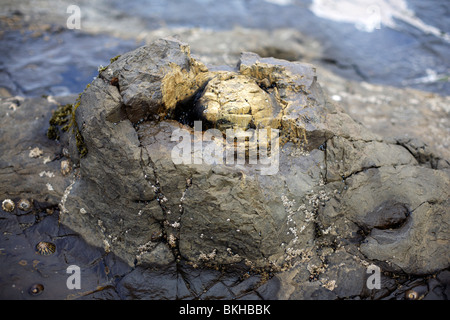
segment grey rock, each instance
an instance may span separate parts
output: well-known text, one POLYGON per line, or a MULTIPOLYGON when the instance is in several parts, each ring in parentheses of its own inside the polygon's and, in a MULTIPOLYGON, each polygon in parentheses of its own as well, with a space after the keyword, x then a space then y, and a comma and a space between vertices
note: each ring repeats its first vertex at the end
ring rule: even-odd
MULTIPOLYGON (((79 162, 81 179, 75 181, 66 202, 62 221, 94 243, 101 244, 133 264, 139 255, 138 262, 157 260, 160 254, 150 252, 164 248, 152 242, 152 234, 160 234, 159 241, 164 239, 176 260, 185 259, 194 265, 231 265, 244 261, 249 268, 273 268, 280 270, 292 265, 318 242, 363 241, 360 252, 371 261, 387 261, 392 270, 422 274, 436 271, 449 265, 443 238, 447 229, 432 227, 447 215, 441 204, 448 198, 449 175, 442 171, 425 168, 420 157, 400 143, 388 143, 351 119, 323 93, 311 65, 271 58, 262 58, 252 53, 243 53, 235 71, 217 71, 209 72, 190 56, 188 46, 173 39, 163 39, 124 55, 111 64, 82 95, 76 118, 89 153, 79 162), (185 112, 194 112, 198 92, 209 82, 233 79, 254 82, 267 94, 277 112, 270 126, 281 129, 279 171, 276 175, 259 175, 259 165, 243 165, 227 166, 200 164, 175 164, 170 155, 179 142, 171 139, 174 130, 184 129, 194 141, 195 133, 189 125, 176 122, 177 108, 183 107, 185 112), (174 74, 188 82, 189 89, 175 93, 175 100, 167 101, 174 91, 169 89, 174 74), (430 234, 429 250, 417 246, 412 239, 430 234), (433 223, 422 223, 426 214, 434 216, 433 223), (109 83, 114 76, 119 79, 118 87, 109 83), (158 93, 157 98, 147 96, 148 92, 158 93), (84 215, 78 214, 81 207, 88 212, 84 215), (362 230, 366 234, 361 238, 356 235, 362 230), (135 122, 142 116, 148 120, 135 122), (125 105, 126 114, 119 112, 125 105)), ((215 87, 219 96, 225 88, 215 87)), ((253 121, 258 121, 258 114, 253 114, 253 121)))
MULTIPOLYGON (((221 70, 209 71, 190 56, 188 46, 173 39, 165 39, 121 56, 100 74, 83 93, 74 117, 88 151, 86 157, 80 157, 72 132, 63 133, 59 143, 45 139, 45 132, 52 105, 43 100, 27 100, 13 111, 11 98, 2 100, 2 134, 12 140, 14 134, 27 143, 16 150, 2 143, 2 194, 15 200, 23 196, 50 202, 61 207, 60 222, 81 235, 91 245, 99 247, 125 261, 132 270, 119 281, 114 294, 106 291, 102 294, 131 298, 169 299, 216 298, 327 299, 365 297, 400 297, 391 280, 383 280, 387 288, 376 295, 365 287, 367 265, 375 264, 394 275, 429 275, 450 267, 448 244, 448 206, 450 178, 444 162, 416 140, 383 139, 352 119, 322 91, 311 65, 243 54, 237 68, 225 71, 255 84, 270 97, 279 120, 270 124, 280 131, 279 167, 275 175, 261 175, 262 165, 245 163, 240 165, 176 164, 170 155, 179 141, 172 141, 172 133, 182 128, 193 141, 197 135, 187 122, 180 121, 180 113, 194 110, 209 81, 220 80, 221 70), (51 165, 55 174, 49 182, 54 190, 43 193, 39 174, 51 165), (68 176, 61 175, 59 157, 70 157, 74 168, 68 176), (36 123, 29 132, 14 129, 11 114, 23 123, 36 123), (43 155, 29 156, 30 140, 43 151, 43 155), (232 280, 248 272, 260 275, 244 281, 232 280), (48 153, 56 154, 54 161, 46 163, 41 158, 48 153), (31 177, 28 191, 19 177, 31 177), (234 272, 230 278, 224 277, 219 270, 234 272), (152 88, 157 96, 148 96, 147 88, 152 88), (32 113, 42 112, 43 117, 36 120, 32 113), (33 102, 40 106, 30 112, 33 102), (111 80, 119 78, 117 87, 111 80), (17 154, 19 162, 12 160, 17 154)), ((432 286, 437 297, 443 297, 444 287, 441 282, 432 286)), ((20 224, 31 223, 27 214, 16 214, 20 224)), ((18 226, 4 222, 5 227, 18 234, 22 232, 18 226)))
POLYGON ((219 299, 229 300, 233 298, 234 296, 230 293, 228 288, 223 284, 223 283, 219 282, 218 283, 214 285, 203 295, 201 297, 202 300, 221 300, 219 299))
POLYGON ((119 295, 128 299, 139 300, 173 300, 177 299, 177 294, 179 282, 173 265, 172 268, 165 268, 156 272, 149 269, 145 269, 143 270, 139 268, 135 269, 124 277, 121 280, 116 287, 119 295))
POLYGON ((450 258, 446 248, 442 246, 447 242, 441 238, 450 231, 448 226, 440 220, 448 218, 448 212, 447 207, 449 203, 448 200, 434 205, 426 202, 411 212, 406 223, 399 228, 383 230, 377 229, 373 229, 366 242, 361 245, 361 251, 371 260, 375 259, 388 262, 389 266, 385 269, 390 269, 396 271, 402 271, 409 274, 430 274, 446 268, 450 262, 450 258))
MULTIPOLYGON (((123 94, 134 83, 141 83, 143 79, 128 75, 127 70, 136 69, 135 62, 143 58, 142 65, 146 65, 148 59, 162 68, 181 54, 193 65, 201 65, 189 57, 187 47, 175 40, 161 40, 146 48, 142 48, 121 57, 102 73, 109 74, 108 69, 115 70, 110 75, 126 79, 123 85, 119 82, 120 94, 117 87, 110 84, 106 76, 96 79, 86 90, 76 111, 76 120, 89 152, 79 163, 81 179, 75 181, 63 209, 62 221, 84 235, 89 242, 100 244, 127 260, 132 265, 139 249, 151 250, 155 247, 148 244, 153 232, 162 232, 168 244, 174 251, 175 256, 185 258, 194 263, 228 264, 248 260, 250 265, 257 267, 267 266, 276 262, 281 265, 285 253, 281 243, 288 245, 291 241, 308 242, 312 236, 311 226, 298 238, 294 227, 286 224, 288 216, 294 213, 285 193, 299 201, 304 193, 319 185, 321 171, 316 165, 324 161, 323 152, 315 150, 302 161, 296 156, 281 154, 281 162, 288 161, 298 164, 302 171, 282 165, 280 170, 293 172, 281 180, 274 176, 261 177, 257 174, 258 166, 241 166, 235 167, 195 165, 175 165, 170 157, 176 143, 170 139, 173 131, 178 128, 191 129, 174 121, 150 121, 134 126, 128 118, 117 122, 110 122, 110 114, 117 114, 126 102, 123 94), (166 54, 167 48, 178 47, 179 53, 166 54), (80 207, 88 213, 79 215, 80 207), (192 181, 190 187, 185 186, 188 180, 192 181), (289 189, 283 190, 283 185, 287 185, 289 189)), ((296 98, 289 96, 290 90, 300 96, 301 90, 316 86, 312 68, 308 65, 296 64, 297 71, 306 70, 312 75, 306 80, 294 74, 287 81, 272 79, 284 90, 281 95, 293 100, 286 104, 292 109, 296 98)), ((281 63, 280 70, 284 68, 285 61, 268 60, 265 67, 243 73, 267 73, 274 63, 281 63)), ((295 136, 301 131, 292 116, 283 120, 295 136)), ((204 69, 197 69, 191 77, 205 79, 215 74, 205 75, 204 69)), ((295 153, 296 149, 290 142, 285 148, 290 153, 295 153)), ((162 103, 159 108, 165 108, 169 116, 172 106, 162 103)), ((166 80, 174 70, 168 69, 161 76, 166 80)), ((304 130, 313 138, 316 127, 304 130)), ((248 55, 244 55, 239 68, 244 68, 248 55)), ((309 101, 314 101, 318 93, 310 93, 309 101)), ((147 101, 148 97, 138 95, 137 100, 147 101)), ((72 138, 70 151, 76 152, 72 138)), ((127 112, 128 117, 134 119, 133 111, 127 112)), ((194 94, 190 90, 184 94, 194 94)), ((317 117, 316 123, 322 126, 317 117)), ((157 83, 165 81, 154 79, 157 83)), ((278 77, 283 80, 281 72, 278 77)))
POLYGON ((111 83, 112 79, 116 78, 127 116, 133 122, 143 121, 150 116, 154 117, 163 112, 174 109, 177 102, 191 95, 203 85, 202 80, 196 79, 197 75, 207 71, 206 67, 190 57, 190 47, 181 42, 171 39, 158 39, 150 46, 144 46, 121 56, 107 67, 99 76, 111 83))
MULTIPOLYGON (((59 101, 43 98, 26 99, 19 97, 0 99, 0 133, 1 137, 0 150, 0 174, 2 178, 0 188, 1 202, 7 197, 17 201, 21 198, 43 202, 58 203, 68 185, 68 181, 64 177, 60 170, 62 147, 58 143, 47 138, 46 133, 51 110, 55 108, 57 103, 63 104, 73 99, 73 97, 60 98, 59 101)), ((16 204, 16 213, 21 213, 16 204)))
POLYGON ((366 169, 377 167, 392 165, 410 164, 413 165, 417 163, 410 153, 401 146, 389 144, 379 141, 367 141, 347 139, 343 137, 333 137, 327 141, 327 181, 331 182, 345 179, 351 175, 366 169))
POLYGON ((449 231, 445 222, 449 213, 444 204, 448 202, 449 194, 445 186, 449 183, 449 177, 445 172, 418 166, 406 166, 392 167, 388 166, 379 168, 368 169, 345 180, 347 187, 341 199, 341 213, 361 228, 370 231, 366 240, 361 246, 361 252, 371 260, 386 261, 389 265, 388 269, 415 274, 422 274, 431 273, 441 269, 445 269, 449 262, 449 257, 444 246, 445 236, 449 231))

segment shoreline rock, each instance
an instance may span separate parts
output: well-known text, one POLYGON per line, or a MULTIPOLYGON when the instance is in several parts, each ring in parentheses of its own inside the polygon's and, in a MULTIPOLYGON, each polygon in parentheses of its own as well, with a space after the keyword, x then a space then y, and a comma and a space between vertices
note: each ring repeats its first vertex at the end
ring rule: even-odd
MULTIPOLYGON (((261 58, 255 54, 243 54, 235 71, 211 72, 190 56, 188 46, 174 39, 163 39, 124 55, 108 66, 83 94, 76 112, 76 120, 89 152, 87 156, 79 160, 81 178, 75 181, 66 201, 62 221, 94 243, 100 243, 132 265, 141 257, 163 243, 172 252, 174 260, 185 259, 193 265, 225 265, 242 262, 253 268, 283 270, 295 264, 320 239, 326 243, 345 242, 361 230, 372 231, 361 242, 361 252, 373 261, 386 260, 387 252, 397 258, 388 259, 391 271, 424 274, 448 267, 449 262, 439 238, 449 230, 443 228, 429 240, 444 252, 431 249, 425 253, 416 251, 411 241, 405 239, 407 256, 399 255, 389 244, 374 246, 373 241, 385 234, 383 221, 367 223, 369 212, 376 212, 385 220, 396 219, 401 208, 407 208, 401 224, 423 226, 407 231, 408 235, 416 232, 428 234, 431 228, 416 221, 416 208, 422 203, 431 203, 427 213, 442 212, 441 206, 449 195, 444 191, 449 183, 447 172, 422 168, 408 149, 398 144, 388 143, 351 119, 324 94, 317 83, 314 69, 310 65, 270 58, 261 58), (232 78, 240 87, 253 82, 275 107, 269 112, 277 121, 264 124, 280 130, 280 172, 273 176, 261 176, 249 165, 226 167, 206 165, 175 165, 170 154, 176 144, 170 137, 177 128, 191 131, 191 138, 196 139, 192 128, 169 117, 181 102, 191 99, 190 113, 196 108, 195 94, 205 110, 214 109, 221 115, 204 119, 197 111, 198 120, 207 120, 214 125, 228 122, 230 126, 247 127, 249 122, 258 123, 258 113, 250 115, 243 125, 238 118, 226 115, 230 110, 223 104, 212 108, 203 96, 212 90, 207 86, 215 81, 219 84, 229 82, 232 78), (418 176, 428 180, 429 190, 416 192, 418 176), (157 100, 145 93, 148 86, 158 88, 157 100), (151 241, 154 233, 162 235, 159 241, 151 241), (118 86, 111 85, 112 78, 118 78, 118 86), (79 214, 80 208, 84 208, 88 214, 79 214), (127 70, 140 70, 138 75, 127 70)), ((226 101, 233 101, 243 115, 248 114, 247 104, 233 98, 237 93, 216 85, 217 97, 223 93, 226 101)), ((398 224, 389 222, 391 238, 406 238, 398 224)), ((69 143, 72 157, 77 158, 72 138, 69 143)), ((436 214, 439 220, 445 217, 445 213, 436 214)))
MULTIPOLYGON (((353 120, 321 90, 311 65, 260 57, 250 53, 243 55, 238 68, 225 71, 253 81, 269 97, 280 120, 269 123, 281 133, 279 172, 275 175, 262 175, 250 164, 227 166, 173 164, 171 152, 178 142, 170 140, 175 129, 184 129, 195 140, 195 129, 180 121, 176 109, 194 110, 212 78, 221 83, 220 70, 209 71, 190 56, 186 45, 172 39, 165 39, 145 48, 121 56, 103 71, 84 92, 75 111, 76 123, 88 150, 86 157, 80 157, 75 138, 70 130, 61 134, 60 142, 47 139, 45 133, 51 110, 56 104, 46 99, 2 99, 2 127, 6 141, 27 141, 28 145, 13 150, 3 143, 1 160, 3 181, 15 181, 14 185, 2 184, 1 193, 14 200, 24 197, 24 183, 27 197, 49 201, 53 209, 59 203, 61 223, 82 236, 84 240, 124 260, 134 271, 124 278, 119 291, 133 296, 133 283, 139 283, 139 270, 143 270, 144 278, 154 279, 148 267, 160 269, 176 288, 175 267, 189 266, 189 272, 209 273, 216 268, 225 272, 234 269, 260 275, 254 297, 283 299, 340 298, 372 295, 365 286, 365 270, 369 264, 379 265, 383 271, 400 277, 423 276, 439 273, 443 279, 450 264, 448 250, 448 193, 450 181, 448 163, 421 147, 420 142, 386 140, 371 132, 353 120), (167 100, 164 95, 174 93, 155 83, 162 96, 146 104, 139 101, 149 99, 139 82, 143 79, 122 72, 130 58, 138 65, 141 50, 150 51, 154 63, 167 66, 155 81, 171 86, 190 78, 195 85, 189 88, 181 86, 174 100, 167 100), (194 66, 182 68, 169 62, 171 55, 161 54, 168 43, 173 55, 194 66), (61 161, 70 160, 72 167, 70 174, 61 172, 61 161), (18 122, 33 124, 28 131, 16 126, 18 122), (122 97, 130 92, 139 92, 139 98, 122 97), (48 154, 55 155, 46 162, 48 154), (14 102, 17 108, 7 106, 14 102)), ((387 277, 388 293, 396 292, 391 278, 387 277)), ((158 292, 149 292, 147 296, 159 297, 158 292)), ((208 119, 214 126, 220 118, 208 119)), ((252 112, 253 122, 261 115, 252 112)), ((241 125, 228 115, 231 124, 241 125)), ((443 288, 440 282, 429 288, 443 288)))

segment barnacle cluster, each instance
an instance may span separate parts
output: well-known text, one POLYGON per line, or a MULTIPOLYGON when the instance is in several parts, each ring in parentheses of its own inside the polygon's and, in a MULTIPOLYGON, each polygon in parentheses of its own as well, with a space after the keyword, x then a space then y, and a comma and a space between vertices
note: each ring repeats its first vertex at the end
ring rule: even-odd
MULTIPOLYGON (((17 208, 22 211, 29 211, 32 207, 32 203, 30 200, 26 199, 20 199, 17 203, 17 208)), ((2 203, 2 209, 7 212, 13 212, 16 207, 16 205, 14 201, 10 199, 4 199, 2 203)))

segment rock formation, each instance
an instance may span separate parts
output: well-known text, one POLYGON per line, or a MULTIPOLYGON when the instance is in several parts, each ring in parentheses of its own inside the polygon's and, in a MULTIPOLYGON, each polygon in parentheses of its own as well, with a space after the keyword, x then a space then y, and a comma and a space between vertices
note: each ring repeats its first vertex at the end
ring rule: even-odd
MULTIPOLYGON (((362 294, 367 265, 374 264, 386 272, 419 275, 433 274, 450 266, 449 241, 449 222, 450 167, 448 161, 434 157, 419 143, 384 140, 355 121, 323 93, 312 65, 243 53, 235 69, 211 70, 191 56, 188 45, 166 37, 114 59, 82 93, 57 129, 62 156, 52 159, 52 168, 60 173, 48 187, 48 194, 43 198, 41 184, 30 182, 27 197, 60 204, 60 223, 79 233, 91 245, 101 247, 126 261, 129 266, 163 268, 181 263, 197 268, 241 268, 270 276, 271 280, 257 290, 260 297, 286 299, 349 297, 362 294), (215 154, 217 162, 209 163, 203 156, 205 152, 225 143, 230 130, 251 133, 243 162, 225 162, 226 154, 215 154), (264 146, 252 149, 250 141, 264 142, 259 129, 275 130, 277 139, 270 141, 267 151, 277 170, 264 174, 268 163, 262 163, 264 146), (173 154, 181 144, 175 132, 181 132, 190 145, 188 161, 174 162, 173 154), (256 163, 249 159, 252 152, 257 152, 256 163), (215 138, 206 139, 208 132, 214 132, 215 138)), ((2 175, 13 181, 39 161, 45 179, 45 150, 25 146, 1 151, 2 175), (15 156, 20 157, 23 168, 12 162, 15 156)), ((15 185, 1 185, 2 193, 12 198, 24 195, 23 181, 15 185)), ((45 132, 42 120, 36 120, 37 132, 45 132)), ((4 134, 12 137, 18 133, 6 126, 4 134)), ((19 108, 14 117, 26 117, 19 108)), ((51 140, 40 145, 58 144, 51 140)))
POLYGON ((390 270, 418 274, 429 273, 449 266, 447 211, 449 179, 446 162, 442 161, 433 169, 422 167, 411 151, 400 144, 388 143, 358 124, 327 98, 318 85, 314 66, 243 53, 235 70, 210 71, 200 62, 191 57, 187 45, 173 39, 162 39, 122 56, 105 68, 83 93, 75 113, 76 123, 89 153, 80 159, 73 135, 68 134, 70 155, 80 173, 73 179, 62 207, 61 222, 80 233, 92 244, 103 245, 131 264, 163 264, 184 259, 193 265, 226 266, 245 263, 249 267, 283 270, 305 259, 316 246, 334 248, 347 245, 357 246, 369 261, 377 261, 390 270), (195 120, 224 133, 231 128, 251 129, 266 128, 278 129, 280 134, 279 168, 275 175, 262 175, 258 164, 240 164, 224 165, 201 163, 175 164, 171 156, 178 142, 171 137, 178 128, 190 133, 192 141, 200 137, 192 125, 195 120))

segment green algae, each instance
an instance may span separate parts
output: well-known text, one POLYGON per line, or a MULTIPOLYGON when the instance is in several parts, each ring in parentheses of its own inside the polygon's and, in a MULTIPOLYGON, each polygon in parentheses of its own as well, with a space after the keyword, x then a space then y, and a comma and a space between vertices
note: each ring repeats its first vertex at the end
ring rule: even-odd
POLYGON ((59 140, 60 136, 59 131, 59 127, 63 126, 62 131, 68 131, 69 116, 71 116, 73 107, 72 104, 67 104, 65 105, 59 105, 57 109, 52 112, 52 116, 49 121, 50 126, 47 132, 47 138, 54 140, 59 140))
MULTIPOLYGON (((99 74, 106 70, 109 66, 109 65, 107 66, 99 66, 98 70, 99 74)), ((121 55, 118 55, 110 59, 110 64, 111 64, 117 60, 121 55)))
MULTIPOLYGON (((57 109, 52 112, 52 116, 49 121, 49 127, 47 131, 47 138, 54 140, 60 140, 60 130, 67 133, 71 128, 71 134, 73 134, 75 138, 77 149, 81 157, 87 156, 88 150, 85 144, 84 139, 79 129, 78 125, 76 121, 76 117, 75 113, 77 109, 81 103, 81 97, 83 93, 80 93, 74 104, 59 105, 57 109)), ((85 90, 89 88, 90 84, 88 84, 85 90)))
POLYGON ((110 59, 110 64, 116 61, 121 55, 118 55, 110 59))

